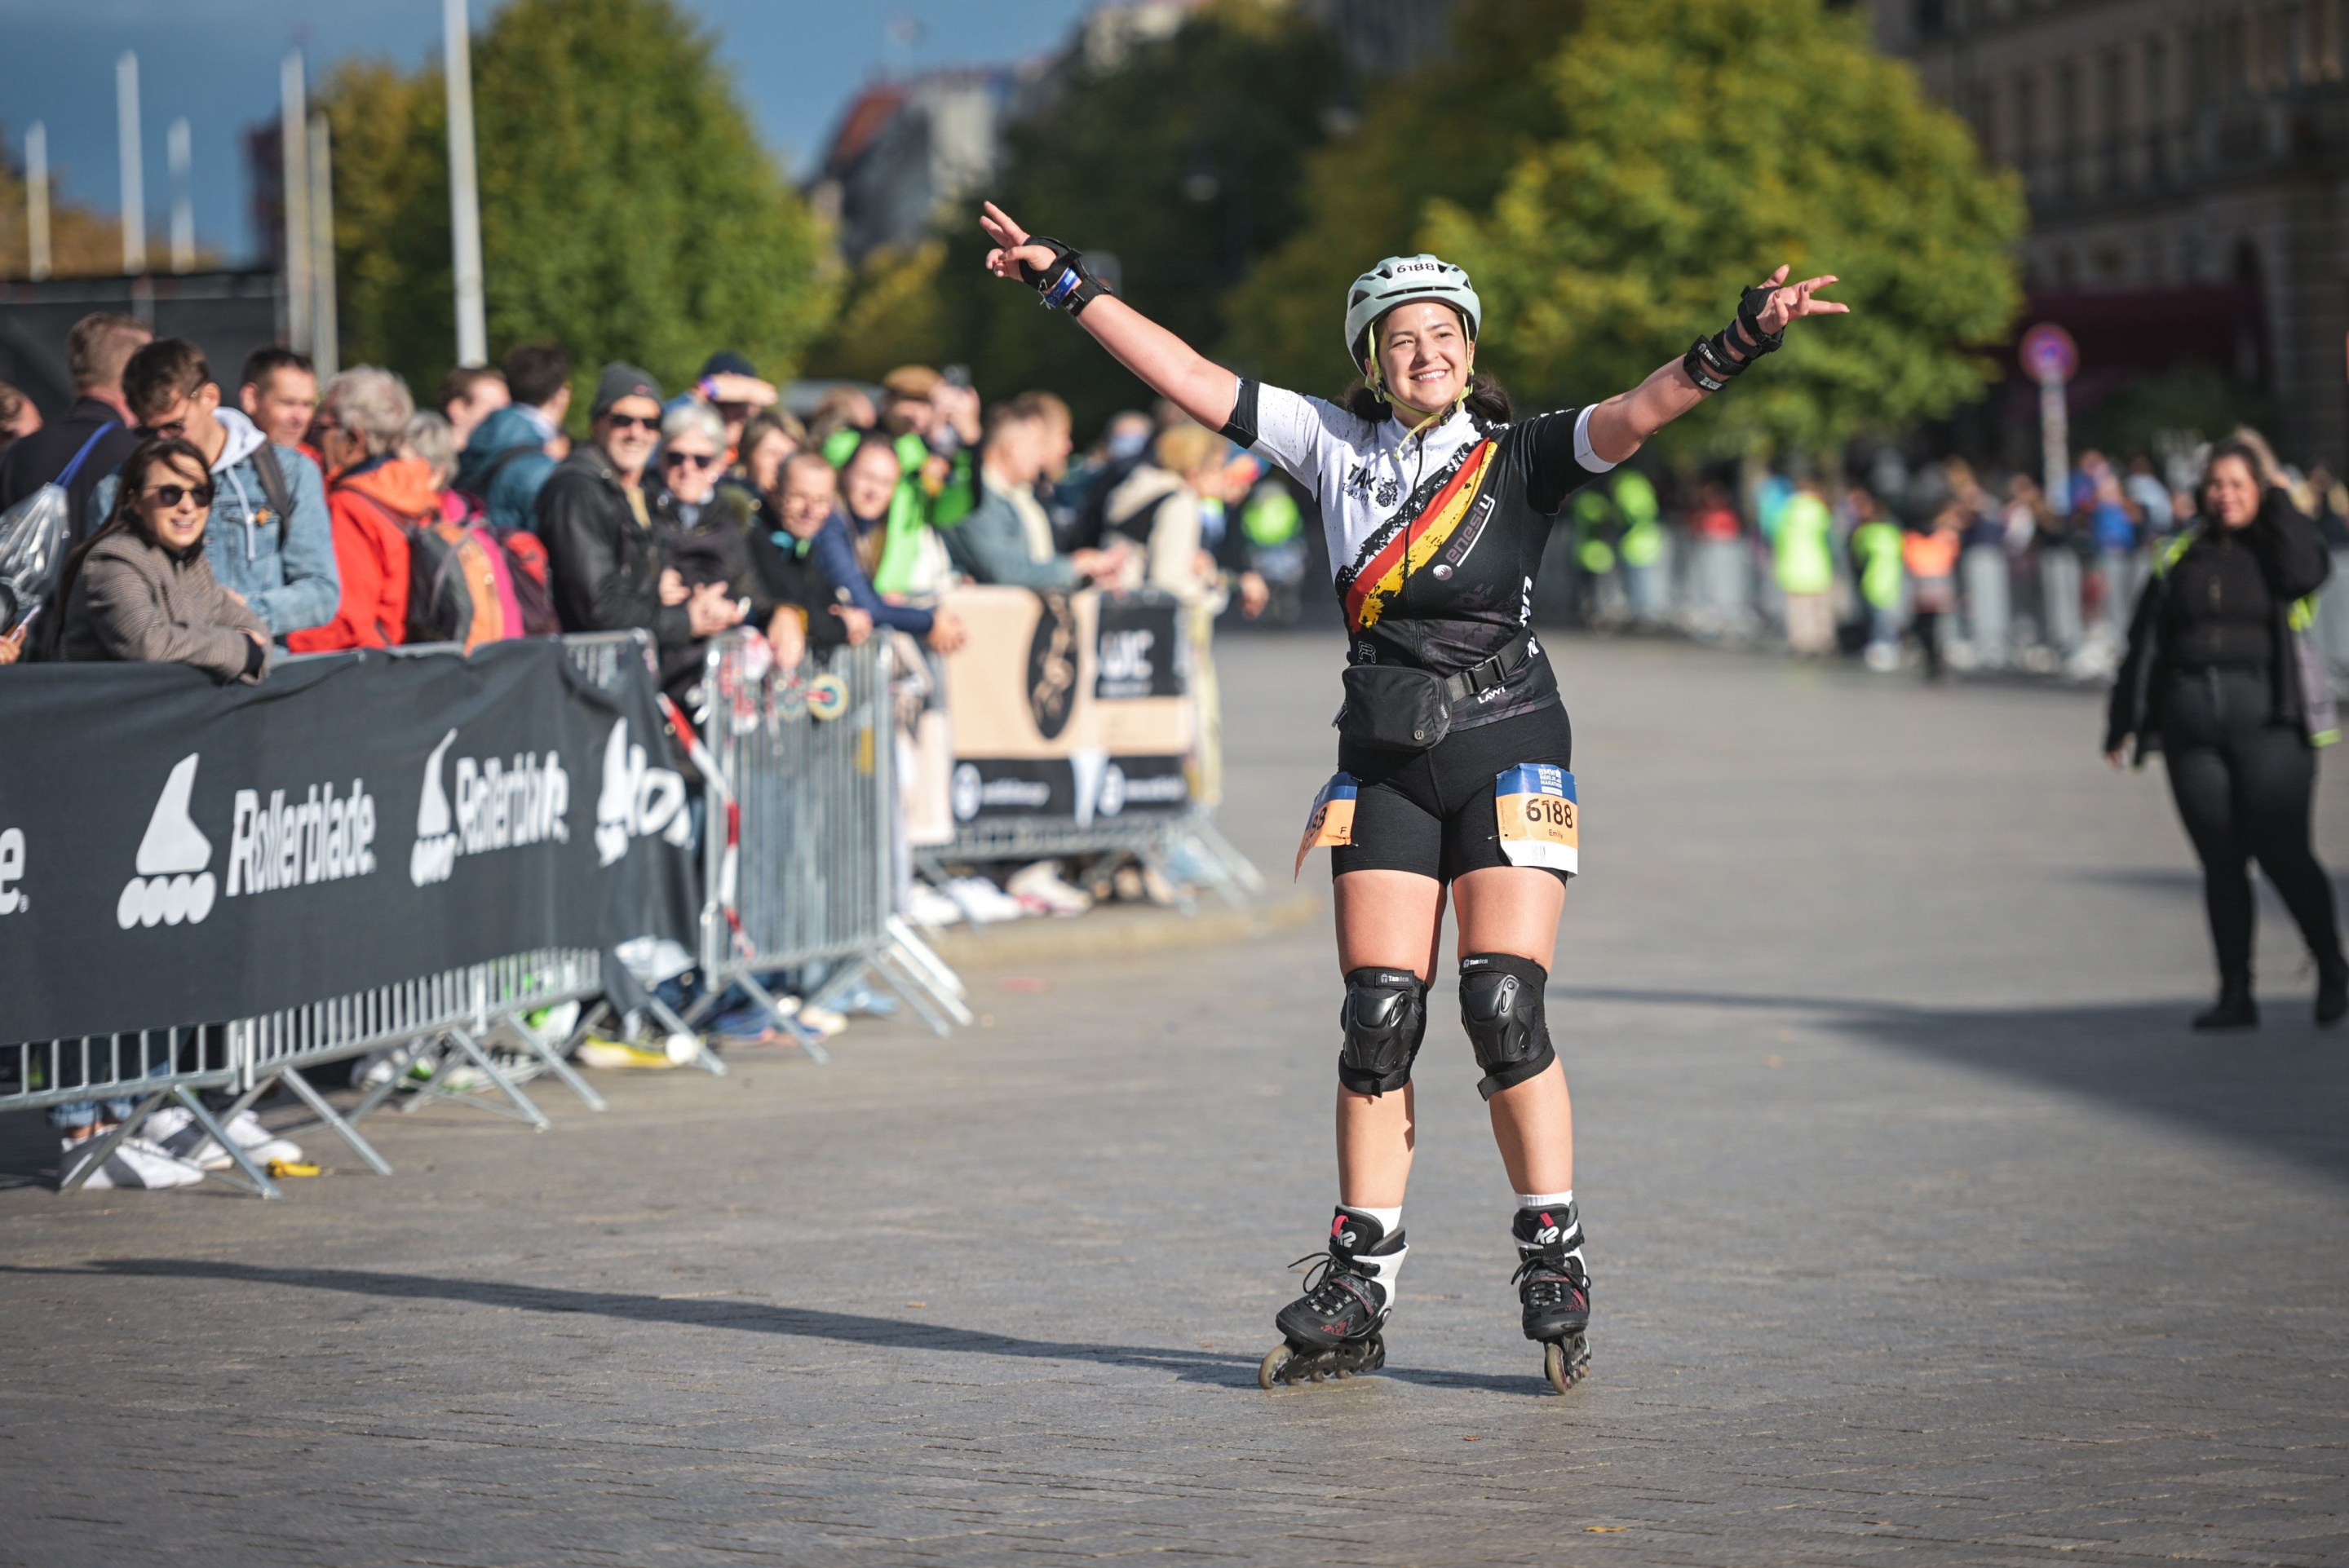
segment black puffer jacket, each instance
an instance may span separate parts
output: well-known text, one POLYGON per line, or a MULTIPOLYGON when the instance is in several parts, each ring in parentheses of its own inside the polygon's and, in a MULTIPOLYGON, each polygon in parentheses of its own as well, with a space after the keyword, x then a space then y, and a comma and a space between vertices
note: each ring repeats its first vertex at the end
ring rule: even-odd
MULTIPOLYGON (((2304 723, 2308 707, 2289 617, 2293 603, 2318 590, 2331 572, 2330 555, 2317 529, 2280 490, 2270 489, 2258 515, 2241 535, 2258 559, 2274 605, 2271 628, 2272 651, 2266 664, 2274 689, 2274 720, 2300 726, 2304 723)), ((2132 617, 2127 649, 2111 692, 2104 748, 2108 753, 2120 750, 2135 738, 2135 762, 2140 766, 2161 746, 2161 705, 2165 678, 2172 666, 2164 632, 2168 594, 2178 566, 2198 549, 2211 548, 2211 532, 2222 526, 2214 520, 2198 517, 2185 547, 2165 546, 2141 593, 2132 617)))
POLYGON ((658 583, 662 563, 654 531, 637 520, 616 468, 596 446, 582 443, 550 475, 535 501, 536 531, 547 550, 553 598, 565 632, 645 629, 664 650, 693 642, 687 609, 659 603, 658 583))

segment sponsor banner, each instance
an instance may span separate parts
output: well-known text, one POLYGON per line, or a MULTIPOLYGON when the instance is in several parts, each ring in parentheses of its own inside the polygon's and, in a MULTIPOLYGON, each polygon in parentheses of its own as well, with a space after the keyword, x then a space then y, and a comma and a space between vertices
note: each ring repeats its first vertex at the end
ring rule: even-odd
POLYGON ((13 740, 0 750, 0 1043, 228 1020, 336 996, 540 946, 607 947, 647 933, 692 941, 696 904, 684 785, 670 756, 651 677, 629 663, 616 691, 602 691, 574 672, 560 643, 535 640, 489 645, 471 657, 357 655, 289 663, 261 686, 220 687, 185 666, 106 665, 21 666, 0 679, 0 725, 13 740))
POLYGON ((953 754, 946 803, 957 828, 998 819, 1044 818, 1079 823, 1189 809, 1190 765, 1199 732, 1180 602, 1165 593, 1051 593, 1001 586, 957 590, 945 601, 969 627, 969 642, 943 662, 953 754))

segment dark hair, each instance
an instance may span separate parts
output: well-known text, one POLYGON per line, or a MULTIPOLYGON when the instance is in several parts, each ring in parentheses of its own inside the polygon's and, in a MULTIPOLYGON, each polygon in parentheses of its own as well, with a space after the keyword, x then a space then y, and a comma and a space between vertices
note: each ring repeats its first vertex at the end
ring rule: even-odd
POLYGON ((284 346, 268 346, 254 350, 243 362, 241 386, 265 388, 271 377, 280 370, 295 370, 316 377, 315 365, 308 356, 284 346))
POLYGON ((185 339, 167 338, 152 341, 133 354, 122 372, 123 397, 131 413, 142 422, 178 398, 191 397, 213 378, 207 361, 196 346, 185 339))
POLYGON ((505 379, 502 372, 493 367, 480 366, 460 366, 448 372, 440 386, 435 407, 444 411, 452 403, 470 400, 481 381, 494 379, 503 385, 505 379))
POLYGON ((2263 454, 2256 445, 2236 437, 2230 437, 2213 444, 2195 487, 2194 499, 2198 510, 2207 516, 2211 514, 2208 493, 2217 465, 2222 460, 2232 459, 2244 464, 2264 504, 2270 487, 2263 454))
POLYGON ((70 552, 62 566, 45 638, 46 656, 54 657, 71 593, 86 556, 101 540, 121 531, 133 531, 151 545, 153 542, 135 504, 151 469, 160 462, 183 463, 199 474, 209 476, 207 459, 194 444, 181 438, 148 437, 135 448, 118 472, 116 491, 106 521, 70 552))
POLYGON ((519 345, 507 352, 502 362, 502 374, 514 402, 537 407, 552 400, 571 377, 572 359, 566 349, 554 344, 519 345))
POLYGON ((67 356, 70 377, 77 392, 120 381, 128 358, 154 336, 150 325, 129 315, 101 312, 84 315, 69 330, 67 340, 67 356))
MULTIPOLYGON (((1488 423, 1506 424, 1513 418, 1513 405, 1506 390, 1496 379, 1483 372, 1473 372, 1464 406, 1471 414, 1488 423)), ((1344 403, 1349 411, 1367 422, 1375 424, 1386 419, 1393 410, 1391 402, 1359 377, 1346 393, 1344 403)))

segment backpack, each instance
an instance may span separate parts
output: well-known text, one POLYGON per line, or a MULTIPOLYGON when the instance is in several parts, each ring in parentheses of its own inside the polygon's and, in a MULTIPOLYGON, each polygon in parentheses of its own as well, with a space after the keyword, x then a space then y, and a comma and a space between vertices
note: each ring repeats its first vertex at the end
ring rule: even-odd
POLYGON ((555 631, 550 596, 542 579, 532 575, 526 552, 516 552, 481 525, 429 515, 409 518, 361 490, 352 492, 401 529, 409 544, 409 594, 405 638, 409 643, 458 642, 469 652, 485 643, 555 631))
POLYGON ((265 497, 276 518, 280 556, 285 552, 291 516, 295 504, 292 486, 274 453, 274 444, 265 438, 251 456, 265 497))

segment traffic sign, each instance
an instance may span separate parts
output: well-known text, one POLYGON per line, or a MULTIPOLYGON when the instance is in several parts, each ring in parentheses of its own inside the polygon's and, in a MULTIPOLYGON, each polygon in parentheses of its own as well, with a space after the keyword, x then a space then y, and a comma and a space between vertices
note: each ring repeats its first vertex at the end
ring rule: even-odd
POLYGON ((2025 371, 2040 383, 2068 382, 2078 370, 2078 352, 2073 337, 2061 325, 2044 322, 2030 328, 2022 338, 2017 356, 2025 371))

